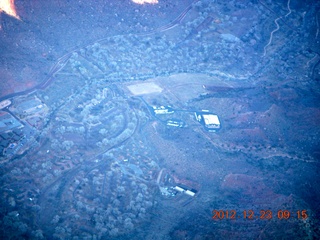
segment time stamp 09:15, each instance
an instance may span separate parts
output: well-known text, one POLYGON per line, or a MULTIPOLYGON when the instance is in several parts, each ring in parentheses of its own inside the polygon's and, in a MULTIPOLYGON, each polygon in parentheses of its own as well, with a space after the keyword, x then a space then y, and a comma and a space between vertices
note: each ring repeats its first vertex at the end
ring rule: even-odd
POLYGON ((305 220, 309 217, 307 211, 308 210, 299 210, 295 211, 283 210, 278 210, 274 212, 271 210, 262 210, 258 211, 250 210, 245 210, 240 212, 235 210, 212 210, 212 219, 216 220, 229 219, 241 219, 239 218, 252 220, 257 219, 262 219, 269 220, 274 218, 284 220, 292 219, 293 218, 305 220))

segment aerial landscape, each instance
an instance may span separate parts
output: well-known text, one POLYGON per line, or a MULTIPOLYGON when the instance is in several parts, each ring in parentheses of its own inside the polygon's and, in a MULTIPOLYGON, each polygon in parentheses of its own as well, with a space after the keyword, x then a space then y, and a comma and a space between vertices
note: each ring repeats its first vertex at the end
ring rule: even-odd
POLYGON ((2 0, 0 4, 0 153, 1 174, 0 239, 138 239, 156 240, 247 239, 320 239, 320 190, 319 186, 320 162, 320 33, 320 2, 309 0, 240 0, 236 1, 208 0, 152 0, 42 1, 2 0))

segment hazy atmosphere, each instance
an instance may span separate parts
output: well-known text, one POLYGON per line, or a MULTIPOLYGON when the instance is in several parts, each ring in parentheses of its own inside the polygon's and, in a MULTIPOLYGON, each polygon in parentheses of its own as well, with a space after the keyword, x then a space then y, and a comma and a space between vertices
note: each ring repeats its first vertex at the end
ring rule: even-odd
POLYGON ((320 239, 320 190, 319 186, 320 158, 319 128, 320 120, 320 2, 309 0, 230 0, 97 0, 93 1, 31 0, 0 0, 0 239, 112 239, 133 240, 272 239, 320 239))

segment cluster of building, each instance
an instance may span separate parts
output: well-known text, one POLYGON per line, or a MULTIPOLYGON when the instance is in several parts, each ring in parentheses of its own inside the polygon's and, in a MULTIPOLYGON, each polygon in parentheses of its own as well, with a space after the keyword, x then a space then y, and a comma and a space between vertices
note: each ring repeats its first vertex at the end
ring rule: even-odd
POLYGON ((47 106, 41 102, 38 98, 34 97, 25 99, 23 98, 17 100, 13 106, 11 100, 5 100, 0 103, 0 155, 6 159, 16 154, 21 154, 27 147, 28 140, 33 136, 36 129, 33 127, 38 127, 38 123, 43 121, 45 115, 47 114, 48 110, 47 106))
POLYGON ((9 113, 5 111, 0 111, 0 133, 5 132, 7 132, 13 129, 23 127, 23 125, 15 118, 9 113))
POLYGON ((164 106, 156 107, 158 106, 154 106, 152 107, 154 114, 158 115, 156 114, 170 114, 174 113, 174 111, 171 106, 164 106))
MULTIPOLYGON (((196 111, 194 112, 196 120, 201 124, 202 124, 207 131, 211 132, 215 132, 221 128, 221 126, 219 118, 217 115, 212 113, 207 110, 202 110, 200 111, 196 111)), ((156 106, 152 106, 152 110, 155 116, 156 115, 163 115, 172 114, 176 111, 170 106, 162 106, 158 107, 156 106)), ((185 127, 186 124, 181 120, 179 119, 174 119, 172 118, 165 121, 164 121, 167 126, 174 127, 181 127, 179 128, 185 127)), ((177 110, 177 111, 192 112, 194 111, 177 110)))
POLYGON ((15 153, 19 148, 22 144, 18 142, 24 138, 23 126, 24 127, 22 123, 14 117, 8 112, 4 111, 0 111, 0 156, 11 155, 15 153))
POLYGON ((170 119, 166 121, 166 125, 168 126, 175 127, 179 127, 181 128, 185 126, 185 123, 183 121, 176 119, 170 119))

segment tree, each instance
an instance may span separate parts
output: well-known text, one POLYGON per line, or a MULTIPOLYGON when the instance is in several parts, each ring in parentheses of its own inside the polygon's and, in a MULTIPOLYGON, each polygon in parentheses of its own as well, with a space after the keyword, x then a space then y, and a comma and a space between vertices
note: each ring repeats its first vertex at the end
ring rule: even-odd
POLYGON ((82 125, 81 127, 78 128, 80 129, 78 129, 81 134, 85 133, 85 129, 82 125))
POLYGON ((112 229, 111 229, 110 233, 109 231, 110 236, 114 237, 117 236, 119 231, 118 228, 114 228, 112 229))
POLYGON ((43 233, 42 230, 35 230, 37 231, 32 231, 32 235, 34 238, 35 239, 44 239, 43 233))
POLYGON ((59 215, 55 215, 52 221, 50 222, 53 224, 55 224, 59 222, 60 218, 60 216, 59 215))
POLYGON ((142 202, 143 198, 143 195, 140 193, 139 192, 136 198, 137 203, 138 202, 142 202))
POLYGON ((74 144, 73 141, 65 140, 67 141, 63 141, 62 144, 62 148, 68 151, 69 151, 74 144))
POLYGON ((134 226, 131 219, 130 218, 126 218, 124 222, 124 226, 127 230, 131 230, 135 227, 134 226))
POLYGON ((105 147, 106 146, 109 144, 109 140, 106 138, 105 137, 102 141, 102 143, 105 147))
POLYGON ((103 136, 105 136, 107 134, 107 130, 103 128, 99 130, 99 133, 103 136))

